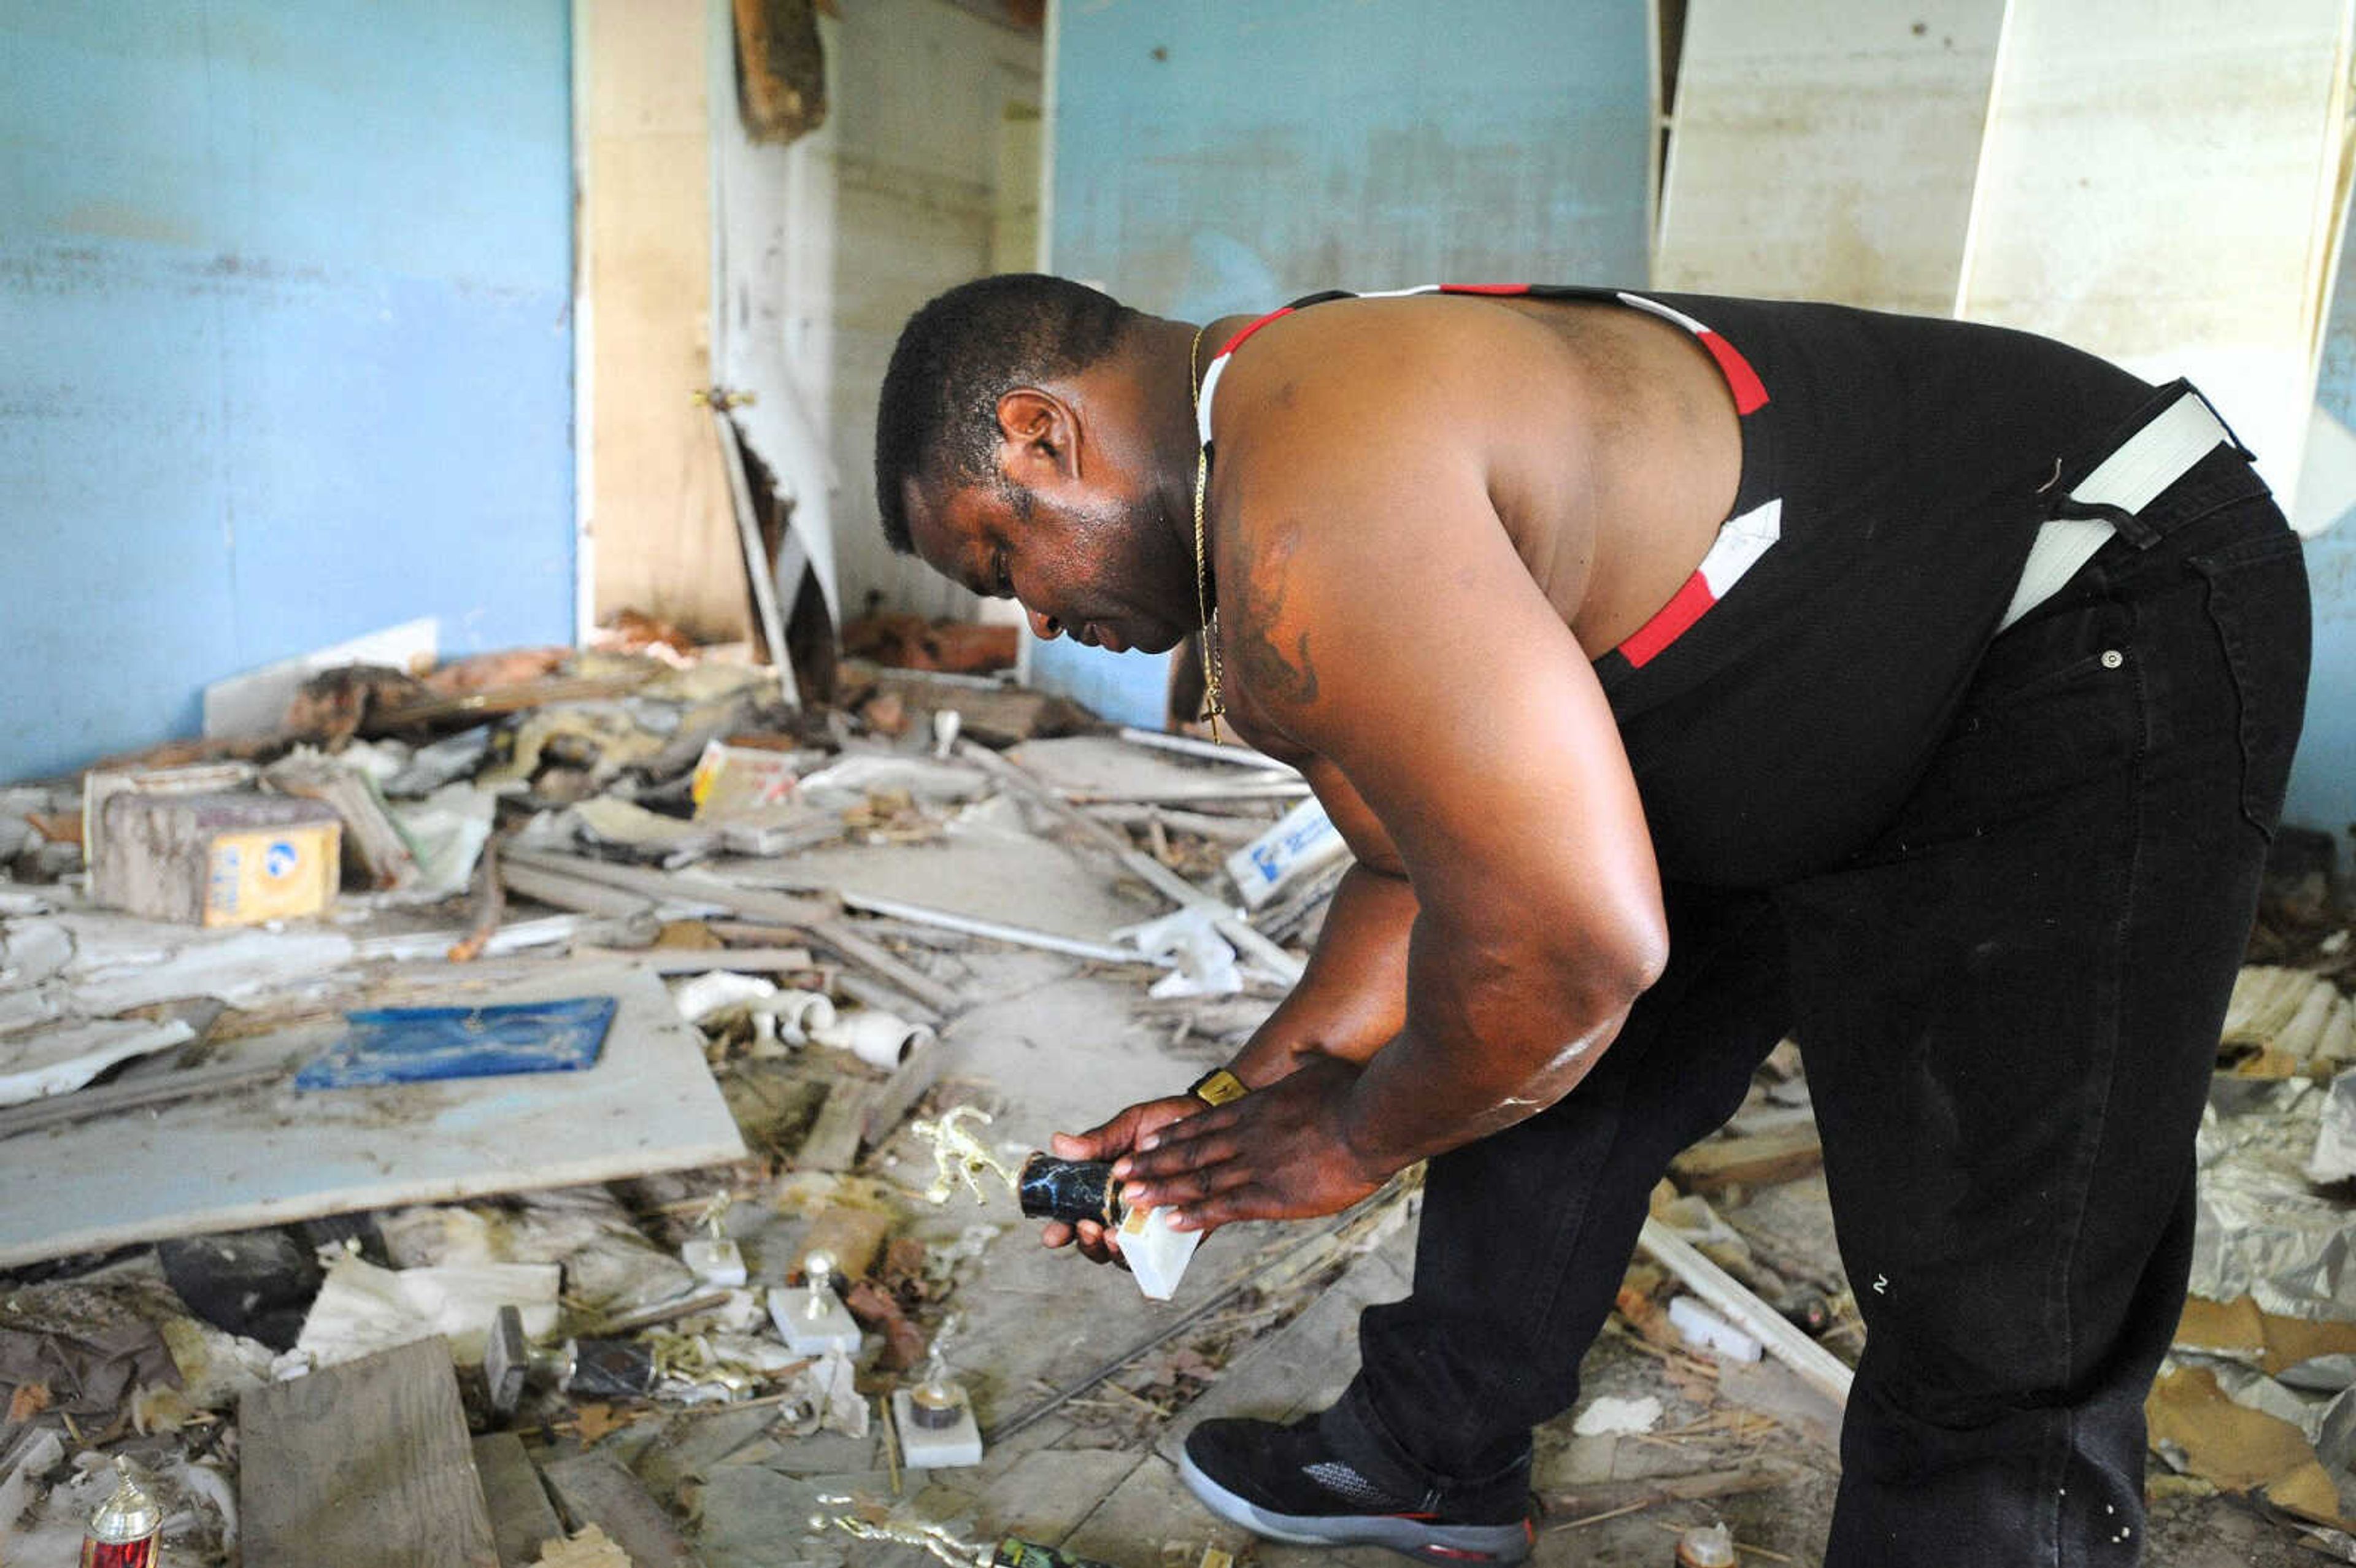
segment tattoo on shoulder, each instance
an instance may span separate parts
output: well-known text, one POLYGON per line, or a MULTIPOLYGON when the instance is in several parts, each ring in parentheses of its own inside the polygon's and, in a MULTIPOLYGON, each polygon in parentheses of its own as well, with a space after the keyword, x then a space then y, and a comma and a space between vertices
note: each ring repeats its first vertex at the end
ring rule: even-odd
POLYGON ((1296 633, 1290 654, 1280 645, 1280 626, 1283 614, 1290 562, 1300 543, 1299 525, 1290 525, 1278 531, 1267 549, 1244 577, 1235 656, 1250 694, 1263 703, 1291 707, 1308 706, 1317 699, 1319 685, 1306 630, 1296 633))

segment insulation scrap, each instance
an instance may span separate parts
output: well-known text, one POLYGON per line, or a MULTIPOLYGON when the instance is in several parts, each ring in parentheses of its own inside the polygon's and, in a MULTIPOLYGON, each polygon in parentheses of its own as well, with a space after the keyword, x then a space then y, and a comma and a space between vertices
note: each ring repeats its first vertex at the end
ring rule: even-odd
POLYGON ((2314 1147, 2306 1169, 2309 1179, 2321 1184, 2356 1179, 2356 1068, 2340 1073, 2332 1082, 2322 1107, 2314 1147))
POLYGON ((2221 1036, 2220 1059, 2223 1070, 2243 1077, 2271 1078, 2314 1075, 2356 1058, 2356 1008, 2328 976, 2306 969, 2251 965, 2239 972, 2221 1036))
POLYGON ((677 1258, 657 1246, 635 1227, 626 1211, 601 1186, 530 1193, 506 1204, 420 1207, 381 1215, 378 1225, 391 1262, 404 1268, 503 1264, 562 1265, 566 1304, 577 1311, 600 1318, 616 1317, 680 1296, 695 1287, 691 1274, 677 1258))
MULTIPOLYGON (((2272 1376, 2282 1376, 2321 1358, 2356 1355, 2356 1322, 2294 1317, 2265 1312, 2246 1295, 2227 1304, 2195 1296, 2188 1299, 2174 1341, 2176 1348, 2250 1365, 2272 1376)), ((2350 1380, 2337 1379, 2334 1385, 2343 1385, 2350 1380)))
POLYGON ((2213 1371, 2179 1366, 2162 1374, 2147 1401, 2146 1411, 2152 1445, 2173 1465, 2234 1492, 2258 1492, 2277 1507, 2319 1523, 2348 1529, 2334 1481, 2300 1430, 2286 1420, 2235 1403, 2225 1392, 2213 1371))
POLYGON ((480 1363, 489 1324, 499 1307, 512 1303, 521 1307, 527 1333, 540 1339, 556 1328, 559 1269, 552 1264, 498 1264, 387 1270, 351 1254, 340 1254, 329 1263, 325 1281, 291 1355, 306 1370, 339 1363, 438 1334, 450 1340, 454 1356, 462 1366, 480 1363))
POLYGON ((2351 1267, 2351 1233, 2346 1206, 2314 1188, 2307 1168, 2316 1145, 2325 1095, 2308 1080, 2257 1081, 2221 1075, 2214 1081, 2198 1139, 2199 1208, 2190 1284, 2192 1293, 2221 1302, 2249 1295, 2265 1312, 2308 1318, 2356 1318, 2356 1270, 2351 1267))

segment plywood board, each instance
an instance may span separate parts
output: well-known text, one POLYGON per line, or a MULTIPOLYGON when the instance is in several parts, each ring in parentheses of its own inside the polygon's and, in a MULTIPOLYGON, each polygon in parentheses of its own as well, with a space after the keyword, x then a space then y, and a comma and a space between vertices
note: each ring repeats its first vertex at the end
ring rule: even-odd
MULTIPOLYGON (((611 994, 620 1002, 601 1060, 586 1072, 297 1093, 281 1084, 28 1133, 0 1144, 9 1179, 0 1186, 0 1266, 184 1234, 270 1225, 323 1214, 592 1182, 742 1158, 745 1148, 704 1061, 701 1037, 680 1019, 659 978, 626 965, 492 965, 402 1000, 491 1004, 611 994)), ((342 1030, 329 1021, 233 1043, 222 1060, 271 1061, 325 1050, 342 1030)))
POLYGON ((712 416, 691 395, 712 382, 711 139, 705 8, 700 0, 583 0, 584 99, 579 112, 584 184, 581 218, 588 379, 594 388, 587 447, 597 618, 628 607, 671 621, 705 640, 734 641, 750 634, 750 602, 743 556, 712 416))
POLYGON ((2189 375, 2211 396, 2279 495, 2292 495, 2313 399, 2313 363, 2335 220, 2349 8, 2344 0, 2254 0, 2223 12, 2210 0, 2012 0, 1990 114, 1959 315, 2054 336, 2157 380, 2189 375))
POLYGON ((1876 0, 1690 0, 1669 141, 1655 283, 1664 290, 1815 299, 1938 315, 1954 309, 2006 0, 1925 0, 1899 8, 1876 0))
POLYGON ((543 1544, 566 1535, 519 1435, 502 1431, 473 1439, 473 1458, 483 1488, 502 1568, 524 1568, 539 1560, 543 1544))
POLYGON ((490 1522, 472 1457, 459 1393, 447 1348, 437 1338, 251 1392, 240 1403, 241 1537, 247 1568, 307 1568, 328 1563, 342 1568, 500 1568, 490 1522))

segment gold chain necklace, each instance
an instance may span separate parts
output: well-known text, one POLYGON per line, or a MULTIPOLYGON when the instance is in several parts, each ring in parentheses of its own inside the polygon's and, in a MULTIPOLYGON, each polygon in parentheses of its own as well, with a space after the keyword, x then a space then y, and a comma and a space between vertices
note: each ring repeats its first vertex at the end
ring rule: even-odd
POLYGON ((1209 322, 1196 327, 1190 347, 1190 409, 1194 414, 1197 456, 1193 497, 1193 520, 1201 656, 1205 688, 1203 712, 1209 724, 1214 743, 1220 740, 1218 721, 1226 711, 1221 693, 1223 656, 1219 650, 1215 615, 1207 600, 1207 560, 1205 546, 1205 506, 1207 470, 1207 445, 1200 427, 1200 395, 1199 347, 1209 322))

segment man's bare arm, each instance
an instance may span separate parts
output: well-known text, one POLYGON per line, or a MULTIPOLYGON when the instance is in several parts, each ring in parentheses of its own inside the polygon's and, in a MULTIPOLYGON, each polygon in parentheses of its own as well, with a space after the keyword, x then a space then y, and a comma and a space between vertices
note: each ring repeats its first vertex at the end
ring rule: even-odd
POLYGON ((1340 772, 1321 759, 1303 757, 1302 768, 1330 817, 1355 857, 1333 895, 1315 948, 1301 978, 1229 1066, 1248 1087, 1264 1087, 1316 1055, 1364 1062, 1396 1035, 1404 1021, 1409 936, 1416 912, 1414 894, 1387 834, 1340 772))

